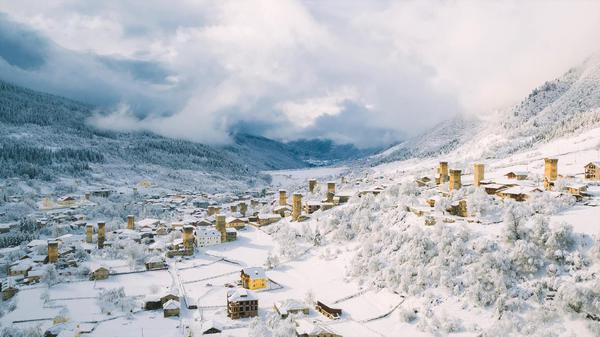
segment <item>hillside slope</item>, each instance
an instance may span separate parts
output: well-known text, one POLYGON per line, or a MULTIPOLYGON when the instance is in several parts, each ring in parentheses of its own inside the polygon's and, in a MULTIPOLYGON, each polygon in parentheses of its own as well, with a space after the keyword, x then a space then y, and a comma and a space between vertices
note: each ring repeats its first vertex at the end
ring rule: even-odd
POLYGON ((95 110, 92 106, 60 97, 33 91, 0 81, 0 158, 0 178, 17 177, 53 180, 59 177, 88 176, 92 175, 97 177, 107 173, 115 179, 121 174, 173 176, 175 169, 180 173, 186 171, 205 174, 210 177, 226 180, 256 181, 260 171, 289 168, 300 168, 310 166, 308 162, 297 154, 296 149, 283 143, 262 137, 243 134, 233 135, 233 143, 223 146, 213 146, 163 137, 147 132, 134 132, 128 133, 99 130, 85 123, 95 110))
POLYGON ((473 118, 457 117, 441 123, 420 135, 407 140, 371 158, 371 164, 380 164, 399 160, 444 155, 456 152, 453 157, 466 156, 470 158, 503 158, 509 155, 575 132, 588 129, 600 123, 600 53, 589 58, 581 65, 571 69, 559 78, 547 82, 535 89, 517 105, 484 121, 473 118))

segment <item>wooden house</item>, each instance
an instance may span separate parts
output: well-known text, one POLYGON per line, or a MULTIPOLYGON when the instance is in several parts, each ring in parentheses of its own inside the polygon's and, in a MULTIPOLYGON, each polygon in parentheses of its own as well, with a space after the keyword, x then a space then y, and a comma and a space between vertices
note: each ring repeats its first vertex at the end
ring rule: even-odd
POLYGON ((591 162, 585 165, 585 179, 592 180, 600 181, 600 161, 594 161, 596 162, 591 162))
POLYGON ((304 204, 304 209, 305 213, 310 214, 314 213, 315 212, 320 209, 321 205, 319 202, 313 202, 309 201, 304 204))
POLYGON ((163 304, 163 316, 166 317, 170 317, 179 316, 180 312, 180 303, 175 300, 171 299, 169 300, 163 304))
POLYGON ((507 189, 498 192, 497 195, 504 199, 508 198, 512 199, 516 201, 524 201, 528 199, 532 193, 538 193, 543 191, 538 188, 534 187, 513 186, 507 189))
POLYGON ((163 258, 159 256, 153 256, 149 258, 148 258, 145 263, 146 270, 153 270, 164 269, 166 266, 165 262, 163 258))
MULTIPOLYGON (((316 321, 310 321, 306 319, 299 319, 295 321, 296 325, 296 336, 301 337, 342 337, 341 335, 333 331, 329 325, 321 324, 316 321)), ((357 334, 358 337, 361 334, 357 334)))
POLYGON ((237 230, 234 228, 226 228, 226 241, 229 242, 236 241, 237 239, 237 230))
POLYGON ((241 276, 240 274, 241 279, 242 287, 250 290, 263 289, 267 287, 268 283, 268 279, 263 268, 259 267, 248 267, 250 268, 245 268, 241 270, 241 276))
POLYGON ((245 227, 248 222, 248 219, 244 218, 231 217, 227 217, 226 220, 226 227, 229 228, 241 229, 245 227))
POLYGON ((506 173, 504 176, 508 178, 508 179, 525 180, 528 178, 528 172, 522 171, 513 171, 506 173))
POLYGON ((319 301, 317 301, 317 303, 315 307, 316 310, 322 314, 330 319, 338 319, 340 318, 342 314, 342 310, 340 309, 332 308, 319 301))
POLYGON ((254 293, 245 289, 238 289, 234 290, 229 290, 227 294, 227 316, 232 319, 236 319, 250 317, 254 317, 258 315, 258 300, 254 293))
POLYGON ((4 301, 8 300, 14 296, 18 291, 18 289, 15 285, 14 279, 13 279, 9 277, 2 280, 1 288, 2 296, 2 300, 4 301))
POLYGON ((274 309, 280 316, 283 319, 287 318, 291 314, 299 314, 301 313, 305 315, 309 315, 309 308, 302 302, 297 300, 291 299, 287 299, 282 301, 278 301, 274 303, 274 309))
POLYGON ((509 185, 499 184, 490 183, 482 186, 487 194, 491 195, 495 195, 499 192, 510 187, 509 185))

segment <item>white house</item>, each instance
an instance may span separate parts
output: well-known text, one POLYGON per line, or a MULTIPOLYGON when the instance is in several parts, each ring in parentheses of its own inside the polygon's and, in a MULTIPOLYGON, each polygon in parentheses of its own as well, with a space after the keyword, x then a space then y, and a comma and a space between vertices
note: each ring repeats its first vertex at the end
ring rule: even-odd
POLYGON ((198 247, 203 247, 217 244, 221 243, 221 233, 217 230, 213 228, 206 228, 198 227, 196 230, 196 238, 198 247))

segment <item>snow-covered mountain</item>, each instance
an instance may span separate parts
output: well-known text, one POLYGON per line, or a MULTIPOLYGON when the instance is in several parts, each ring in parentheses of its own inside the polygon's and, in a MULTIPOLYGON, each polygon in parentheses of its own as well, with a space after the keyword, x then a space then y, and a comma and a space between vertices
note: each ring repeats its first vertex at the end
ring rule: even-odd
POLYGON ((92 106, 60 97, 33 91, 0 81, 0 163, 0 177, 20 177, 53 180, 59 177, 102 177, 111 176, 111 180, 126 180, 155 177, 175 182, 189 179, 198 183, 210 181, 214 184, 234 180, 252 183, 265 177, 258 172, 265 170, 311 167, 311 158, 322 160, 325 153, 340 153, 338 160, 361 152, 355 148, 341 145, 305 142, 288 144, 258 136, 243 134, 234 134, 232 144, 221 146, 213 146, 163 137, 147 132, 116 132, 96 129, 86 122, 95 110, 92 106))
POLYGON ((457 154, 474 158, 502 158, 521 150, 529 149, 538 144, 544 143, 565 135, 589 128, 600 123, 600 54, 596 54, 577 67, 571 69, 561 77, 547 82, 535 89, 517 105, 483 120, 459 116, 439 124, 420 135, 407 140, 373 157, 371 161, 376 164, 411 158, 420 158, 447 154, 455 150, 457 154))

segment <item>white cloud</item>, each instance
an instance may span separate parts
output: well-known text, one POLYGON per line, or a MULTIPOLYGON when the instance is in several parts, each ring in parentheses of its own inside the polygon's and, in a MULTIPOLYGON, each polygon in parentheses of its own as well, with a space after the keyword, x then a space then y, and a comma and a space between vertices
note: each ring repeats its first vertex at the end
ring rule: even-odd
POLYGON ((59 46, 82 57, 88 55, 147 62, 163 67, 167 73, 152 73, 142 64, 84 63, 75 90, 63 79, 76 76, 65 58, 53 62, 66 66, 28 72, 30 84, 39 76, 57 92, 85 99, 86 82, 94 91, 98 83, 117 92, 107 99, 107 105, 125 103, 131 112, 123 119, 123 113, 95 121, 101 125, 123 125, 151 130, 164 135, 206 142, 226 142, 230 129, 244 123, 266 135, 286 139, 302 137, 321 137, 372 145, 396 140, 400 134, 417 132, 457 113, 480 114, 515 103, 535 86, 560 74, 581 61, 600 47, 600 2, 532 1, 473 2, 469 1, 317 1, 271 0, 240 1, 224 0, 183 1, 175 5, 156 0, 134 3, 113 0, 90 2, 69 0, 46 2, 23 0, 4 4, 2 9, 12 19, 38 30, 59 46), (149 85, 147 77, 165 79, 149 85))

